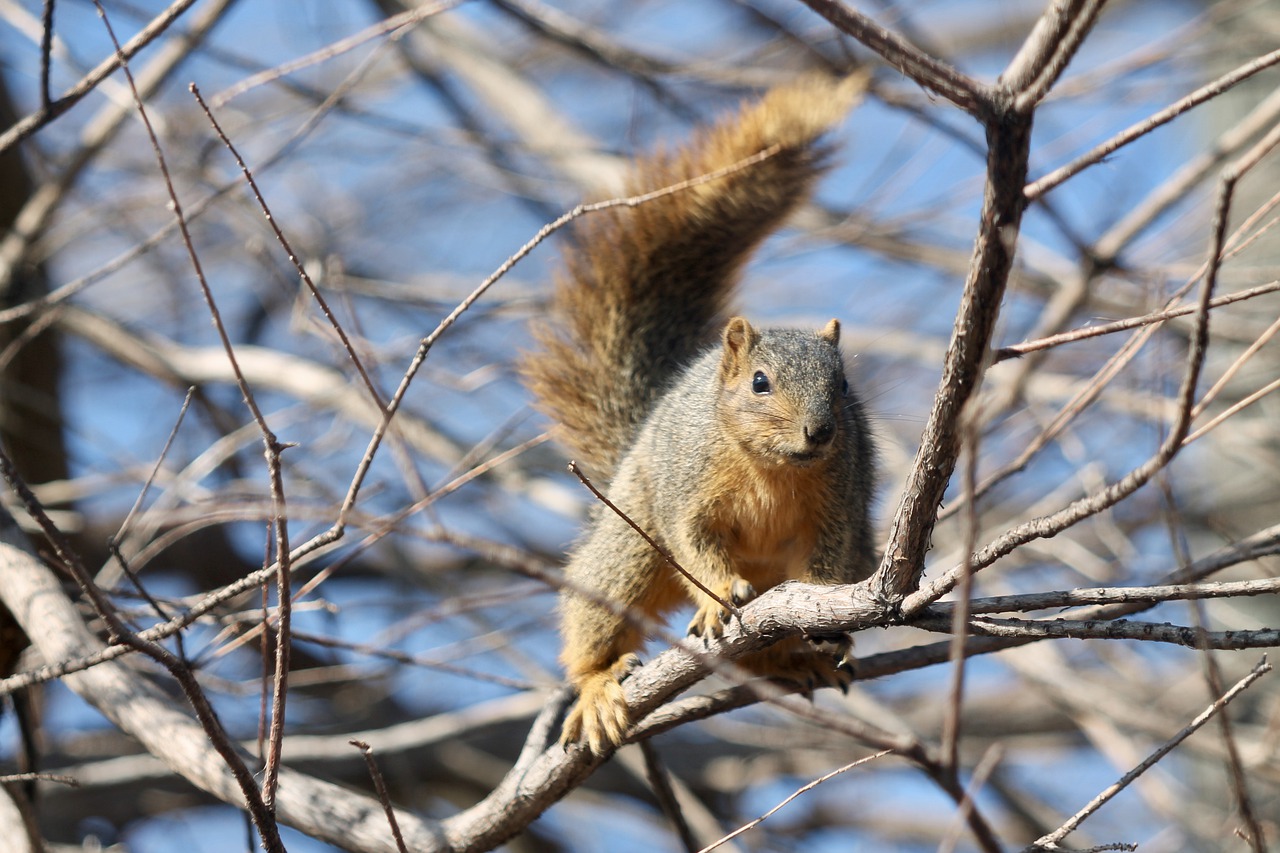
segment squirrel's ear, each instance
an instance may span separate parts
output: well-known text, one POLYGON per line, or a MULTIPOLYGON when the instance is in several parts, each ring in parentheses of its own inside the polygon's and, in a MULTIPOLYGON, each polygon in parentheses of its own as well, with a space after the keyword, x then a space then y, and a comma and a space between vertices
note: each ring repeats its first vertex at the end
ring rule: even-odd
POLYGON ((740 374, 749 364, 749 353, 761 336, 744 317, 733 317, 726 326, 723 335, 723 347, 721 371, 723 377, 728 378, 740 374))
POLYGON ((833 344, 838 344, 840 332, 840 324, 838 320, 833 318, 817 333, 819 337, 833 344))

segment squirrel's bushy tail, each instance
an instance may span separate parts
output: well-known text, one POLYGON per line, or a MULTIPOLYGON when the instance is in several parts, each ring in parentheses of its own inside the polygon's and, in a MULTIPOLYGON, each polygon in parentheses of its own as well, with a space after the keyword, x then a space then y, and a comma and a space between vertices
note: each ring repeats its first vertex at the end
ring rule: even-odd
POLYGON ((609 478, 655 400, 665 391, 672 376, 690 363, 717 330, 742 265, 756 247, 801 202, 824 167, 828 151, 818 138, 844 116, 865 89, 864 75, 841 80, 812 76, 779 88, 701 133, 683 148, 638 162, 627 182, 625 195, 640 195, 688 181, 694 184, 631 207, 619 206, 588 214, 575 227, 575 244, 568 250, 547 320, 534 326, 539 349, 525 359, 522 371, 539 407, 563 426, 561 437, 580 461, 609 478), (739 169, 734 165, 772 149, 774 153, 739 169), (699 178, 718 171, 729 173, 706 181, 699 178))

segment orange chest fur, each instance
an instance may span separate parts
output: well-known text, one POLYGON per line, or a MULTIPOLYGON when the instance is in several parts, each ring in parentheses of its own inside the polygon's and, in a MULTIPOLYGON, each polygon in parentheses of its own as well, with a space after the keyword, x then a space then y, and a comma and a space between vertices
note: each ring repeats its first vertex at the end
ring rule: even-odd
POLYGON ((763 468, 748 463, 715 466, 714 482, 706 484, 706 493, 719 496, 705 517, 710 534, 721 543, 736 572, 761 591, 786 580, 804 577, 812 561, 824 513, 830 505, 830 492, 822 466, 763 468))

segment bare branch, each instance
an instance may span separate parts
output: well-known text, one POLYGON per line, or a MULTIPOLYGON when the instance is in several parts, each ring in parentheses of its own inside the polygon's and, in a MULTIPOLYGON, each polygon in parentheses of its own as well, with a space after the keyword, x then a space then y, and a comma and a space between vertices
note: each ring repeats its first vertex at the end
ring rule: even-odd
POLYGON ((803 794, 834 777, 855 768, 890 754, 888 750, 884 750, 859 759, 842 766, 807 783, 799 788, 768 811, 713 843, 701 849, 698 853, 708 853, 740 835, 754 828, 803 794))
POLYGON ((923 87, 937 93, 967 112, 975 115, 987 112, 990 95, 981 85, 957 70, 930 56, 901 37, 881 27, 865 15, 846 6, 838 0, 801 0, 843 32, 855 38, 882 57, 888 64, 903 73, 923 87))
POLYGON ((978 387, 1010 271, 1024 203, 1020 189, 1026 173, 1030 140, 1030 121, 1020 114, 990 127, 987 178, 978 236, 933 406, 920 441, 920 448, 904 487, 904 494, 889 531, 889 543, 873 582, 885 599, 901 599, 917 586, 941 501, 955 464, 959 448, 961 412, 978 387))
POLYGON ((1026 186, 1024 192, 1028 200, 1037 199, 1085 169, 1102 161, 1116 151, 1198 106, 1213 99, 1261 71, 1280 63, 1280 50, 1273 51, 1245 64, 1190 93, 1162 110, 1134 124, 1066 164, 1052 171, 1026 186))
MULTIPOLYGON (((1189 648, 1235 649, 1268 648, 1280 646, 1280 629, 1268 629, 1212 632, 1197 628, 1160 623, 1139 622, 1124 620, 1106 621, 1066 619, 1029 620, 1008 618, 974 617, 968 624, 968 629, 977 635, 1012 638, 1098 639, 1151 641, 1179 645, 1189 648)), ((940 632, 950 632, 950 620, 943 617, 931 618, 923 614, 912 620, 912 625, 940 632)))
POLYGON ((394 809, 390 802, 385 783, 373 757, 371 748, 368 743, 357 740, 349 740, 350 744, 360 750, 365 760, 378 795, 379 800, 383 806, 391 831, 397 846, 398 853, 408 853, 403 837, 397 822, 394 809))
POLYGON ((1056 849, 1057 844, 1073 831, 1085 820, 1203 725, 1263 675, 1271 671, 1272 667, 1264 659, 1246 676, 1178 733, 1143 761, 1102 792, 1055 831, 1042 837, 1023 851, 1027 853, 1056 849))
POLYGON ((65 113, 126 61, 157 38, 193 4, 196 0, 175 0, 133 38, 106 59, 53 102, 20 120, 0 134, 0 153, 5 151, 65 113))

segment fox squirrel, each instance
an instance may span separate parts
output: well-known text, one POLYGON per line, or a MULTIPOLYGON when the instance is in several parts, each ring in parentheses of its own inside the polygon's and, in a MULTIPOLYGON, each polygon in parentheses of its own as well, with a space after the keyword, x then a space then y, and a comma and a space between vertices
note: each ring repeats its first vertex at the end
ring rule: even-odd
MULTIPOLYGON (((844 116, 865 89, 865 78, 811 78, 774 90, 735 116, 699 133, 685 149, 640 161, 628 184, 628 194, 644 193, 719 170, 729 173, 630 208, 608 208, 581 221, 547 319, 533 329, 540 348, 526 357, 521 370, 540 407, 561 425, 561 437, 597 476, 610 480, 607 496, 719 598, 739 604, 788 579, 845 584, 868 578, 876 564, 869 512, 875 478, 874 450, 860 403, 846 380, 836 319, 817 332, 757 328, 739 316, 725 321, 722 313, 748 256, 806 196, 828 157, 818 138, 844 116), (765 158, 737 170, 726 168, 769 150, 765 158)), ((622 611, 652 618, 690 599, 697 607, 689 634, 720 637, 729 615, 719 603, 689 582, 618 515, 597 503, 588 534, 569 558, 563 602, 563 663, 580 696, 562 728, 562 744, 584 739, 596 754, 620 743, 630 722, 620 681, 635 664, 643 633, 622 611)), ((834 658, 796 637, 741 661, 751 671, 814 685, 847 683, 834 658)))

